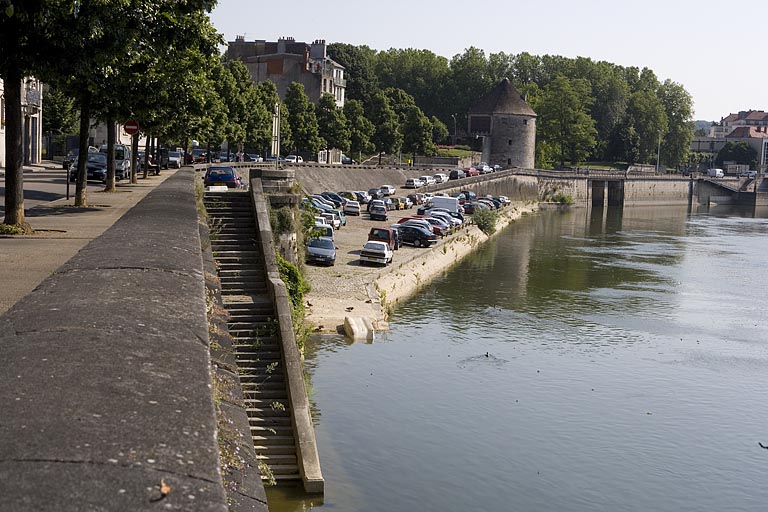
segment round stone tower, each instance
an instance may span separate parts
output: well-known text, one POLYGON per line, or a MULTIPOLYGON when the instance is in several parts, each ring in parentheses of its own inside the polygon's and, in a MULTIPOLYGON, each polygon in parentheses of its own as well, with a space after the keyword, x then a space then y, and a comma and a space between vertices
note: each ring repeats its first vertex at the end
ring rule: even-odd
POLYGON ((536 119, 537 115, 506 77, 492 90, 469 110, 469 133, 483 139, 483 160, 492 166, 497 164, 506 167, 534 168, 535 153, 536 119))

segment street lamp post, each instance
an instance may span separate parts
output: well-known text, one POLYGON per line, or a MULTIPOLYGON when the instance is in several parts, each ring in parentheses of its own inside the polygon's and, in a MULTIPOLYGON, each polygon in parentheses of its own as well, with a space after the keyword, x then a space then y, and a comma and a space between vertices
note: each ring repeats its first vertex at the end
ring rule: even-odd
POLYGON ((455 146, 457 142, 457 123, 456 114, 451 114, 454 124, 453 144, 455 146))

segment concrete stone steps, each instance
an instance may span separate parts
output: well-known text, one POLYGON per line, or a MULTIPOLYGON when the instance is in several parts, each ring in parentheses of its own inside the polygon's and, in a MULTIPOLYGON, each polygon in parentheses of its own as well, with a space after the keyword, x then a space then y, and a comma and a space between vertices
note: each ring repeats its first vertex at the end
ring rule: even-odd
POLYGON ((282 348, 275 333, 275 314, 273 302, 267 291, 266 275, 255 223, 248 193, 221 193, 214 195, 206 194, 206 202, 212 233, 211 247, 217 264, 223 303, 229 314, 228 331, 235 339, 235 354, 238 364, 238 372, 255 447, 260 459, 267 463, 276 478, 294 480, 299 478, 291 414, 287 408, 288 398, 282 360, 282 348))

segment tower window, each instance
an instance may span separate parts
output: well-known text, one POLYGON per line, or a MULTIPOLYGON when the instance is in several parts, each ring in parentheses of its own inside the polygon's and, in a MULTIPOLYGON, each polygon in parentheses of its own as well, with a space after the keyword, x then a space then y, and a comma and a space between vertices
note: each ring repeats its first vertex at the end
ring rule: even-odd
POLYGON ((508 145, 512 146, 510 145, 512 145, 512 141, 510 138, 508 141, 508 145))
POLYGON ((528 120, 526 119, 524 119, 523 122, 524 125, 527 125, 528 124, 528 120))

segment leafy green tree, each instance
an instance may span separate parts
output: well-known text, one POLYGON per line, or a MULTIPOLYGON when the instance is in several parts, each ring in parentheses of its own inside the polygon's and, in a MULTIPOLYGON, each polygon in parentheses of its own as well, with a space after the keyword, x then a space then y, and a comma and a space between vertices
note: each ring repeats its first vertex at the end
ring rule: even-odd
POLYGON ((538 106, 539 124, 542 141, 550 144, 558 148, 558 159, 562 167, 567 159, 573 164, 585 161, 595 143, 596 130, 594 126, 594 120, 589 116, 587 109, 591 100, 589 85, 585 80, 578 79, 572 80, 560 75, 546 87, 538 106))
POLYGON ((667 117, 662 103, 658 96, 653 91, 641 90, 631 94, 626 113, 627 119, 626 126, 632 126, 637 135, 638 141, 638 161, 646 163, 655 160, 658 149, 659 142, 666 132, 668 127, 667 117))
POLYGON ((414 105, 409 108, 405 120, 402 126, 403 138, 403 142, 402 149, 407 153, 411 153, 415 162, 416 154, 423 154, 428 156, 436 154, 436 149, 432 139, 432 126, 430 121, 418 107, 414 105))
POLYGON ((360 100, 365 104, 379 89, 379 79, 375 71, 376 59, 376 51, 366 46, 357 46, 341 43, 333 43, 328 46, 328 54, 332 59, 345 67, 346 91, 346 99, 360 100))
POLYGON ((288 115, 287 107, 280 100, 275 83, 270 81, 261 81, 256 86, 256 90, 267 110, 270 115, 270 122, 269 126, 259 132, 255 142, 259 148, 264 148, 265 152, 271 147, 272 135, 272 127, 271 120, 274 113, 275 105, 279 104, 281 113, 280 132, 281 147, 293 147, 291 124, 288 115))
POLYGON ((722 166, 727 161, 733 161, 739 164, 748 165, 753 169, 755 169, 757 165, 757 153, 747 142, 727 142, 723 148, 717 154, 715 161, 718 166, 722 166))
MULTIPOLYGON (((425 113, 447 118, 452 113, 450 103, 445 103, 445 94, 443 87, 450 72, 447 59, 427 50, 409 48, 407 49, 391 49, 376 55, 376 71, 382 88, 388 88, 401 89, 409 94, 425 113)), ((394 103, 393 107, 398 110, 394 103)))
POLYGON ((64 135, 74 133, 77 127, 78 113, 74 99, 55 86, 48 86, 44 94, 45 113, 43 117, 43 132, 50 133, 57 135, 64 135))
POLYGON ((375 130, 373 123, 366 118, 362 101, 352 99, 345 100, 344 112, 350 131, 350 149, 353 154, 357 154, 361 162, 363 153, 369 153, 376 150, 371 140, 375 130))
POLYGON ((349 151, 350 141, 350 131, 344 111, 337 106, 335 98, 331 95, 326 93, 321 96, 317 108, 317 120, 319 128, 319 135, 325 142, 325 149, 331 149, 335 148, 345 151, 349 151))
POLYGON ((371 140, 375 149, 379 154, 379 165, 381 165, 382 153, 395 153, 400 149, 402 142, 402 136, 400 132, 400 124, 398 116, 394 109, 390 105, 389 98, 382 92, 377 92, 371 100, 369 119, 373 124, 375 128, 371 140))
POLYGON ((471 46, 462 54, 454 56, 450 61, 450 72, 445 89, 447 93, 444 98, 452 107, 453 112, 458 113, 458 121, 460 125, 466 125, 467 113, 471 107, 495 85, 492 81, 492 77, 488 74, 488 64, 483 50, 471 46))
POLYGON ((668 122, 668 129, 663 141, 661 148, 662 159, 669 165, 676 168, 688 160, 694 127, 692 120, 693 102, 691 96, 682 86, 670 80, 666 80, 659 89, 659 94, 668 122))
POLYGON ((432 141, 436 144, 441 144, 447 142, 450 138, 447 126, 439 119, 435 116, 431 117, 430 121, 432 128, 432 141))
POLYGON ((292 131, 293 143, 294 148, 297 153, 302 152, 314 155, 323 147, 324 143, 320 137, 317 119, 314 106, 309 100, 304 90, 304 86, 300 83, 294 82, 288 87, 285 97, 285 102, 292 131))
POLYGON ((383 90, 383 91, 387 98, 392 109, 394 110, 398 117, 400 124, 404 123, 410 110, 416 106, 416 101, 412 96, 402 89, 389 87, 383 90))

